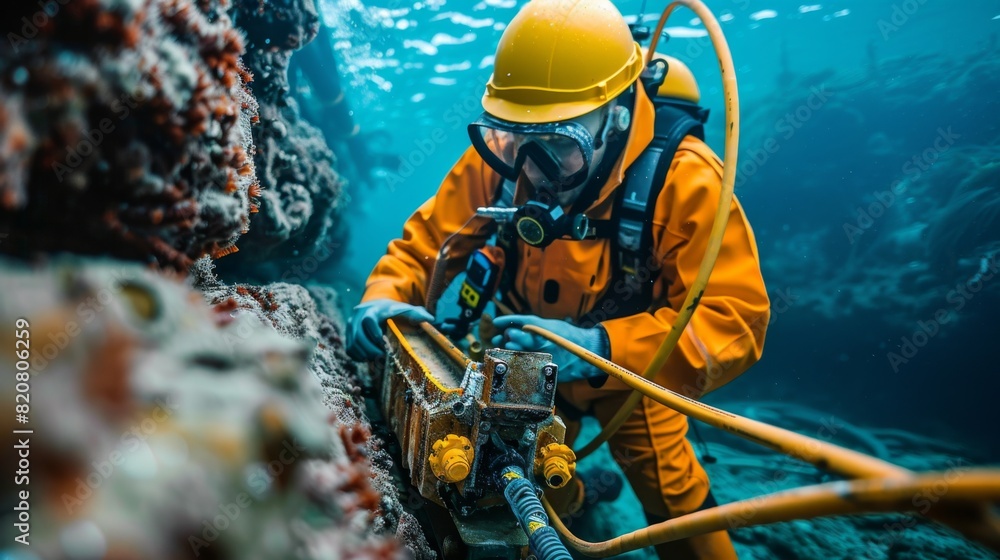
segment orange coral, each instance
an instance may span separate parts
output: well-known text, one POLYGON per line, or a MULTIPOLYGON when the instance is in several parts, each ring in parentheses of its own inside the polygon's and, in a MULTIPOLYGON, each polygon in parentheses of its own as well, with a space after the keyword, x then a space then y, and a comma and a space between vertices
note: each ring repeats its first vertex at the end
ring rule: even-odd
POLYGON ((239 248, 235 245, 230 245, 232 246, 218 248, 211 253, 211 258, 218 259, 231 254, 238 252, 239 248))

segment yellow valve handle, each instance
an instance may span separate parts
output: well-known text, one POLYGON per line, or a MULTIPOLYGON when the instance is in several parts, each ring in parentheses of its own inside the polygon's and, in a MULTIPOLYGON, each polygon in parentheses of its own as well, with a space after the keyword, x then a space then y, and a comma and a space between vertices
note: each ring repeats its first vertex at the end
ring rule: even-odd
POLYGON ((564 444, 554 443, 542 448, 536 461, 536 473, 541 473, 544 480, 549 487, 556 489, 566 486, 575 473, 576 467, 576 457, 571 448, 564 444))
POLYGON ((448 483, 458 483, 469 476, 474 457, 474 452, 471 442, 467 437, 454 434, 448 434, 442 439, 437 440, 432 447, 432 451, 428 459, 432 471, 439 480, 448 483))

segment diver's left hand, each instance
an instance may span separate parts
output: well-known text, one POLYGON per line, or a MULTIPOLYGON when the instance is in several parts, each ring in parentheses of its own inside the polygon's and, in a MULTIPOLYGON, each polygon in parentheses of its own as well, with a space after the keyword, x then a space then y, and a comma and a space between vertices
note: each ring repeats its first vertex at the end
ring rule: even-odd
POLYGON ((585 328, 577 327, 561 320, 545 319, 531 315, 508 315, 493 320, 494 327, 503 333, 494 337, 491 342, 495 346, 516 351, 547 352, 553 356, 553 361, 559 366, 558 381, 564 382, 595 378, 604 378, 605 374, 570 352, 542 337, 522 330, 525 325, 532 325, 549 331, 607 359, 610 353, 608 337, 603 327, 585 328))

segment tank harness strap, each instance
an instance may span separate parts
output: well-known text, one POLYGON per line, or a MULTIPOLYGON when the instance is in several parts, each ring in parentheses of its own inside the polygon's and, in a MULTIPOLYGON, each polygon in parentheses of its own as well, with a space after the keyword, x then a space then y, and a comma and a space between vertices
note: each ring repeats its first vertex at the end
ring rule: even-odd
POLYGON ((609 288, 593 307, 608 318, 623 317, 647 311, 652 303, 653 287, 660 275, 662 264, 654 258, 652 224, 658 195, 663 188, 675 154, 684 137, 690 134, 700 138, 704 136, 702 121, 694 117, 686 110, 664 103, 657 106, 654 139, 628 169, 624 183, 618 190, 612 221, 617 229, 610 237, 613 253, 617 260, 609 288))

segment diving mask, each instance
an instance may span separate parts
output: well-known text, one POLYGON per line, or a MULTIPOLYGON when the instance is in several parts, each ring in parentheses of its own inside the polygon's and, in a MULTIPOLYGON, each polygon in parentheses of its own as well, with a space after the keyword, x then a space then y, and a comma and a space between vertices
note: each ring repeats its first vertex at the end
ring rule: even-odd
POLYGON ((608 126, 606 121, 601 125, 597 140, 585 125, 572 121, 527 124, 504 121, 484 113, 467 127, 473 145, 485 162, 505 179, 516 182, 521 173, 527 170, 542 174, 547 181, 549 190, 556 192, 571 190, 583 184, 589 177, 595 149, 600 148, 608 126))

